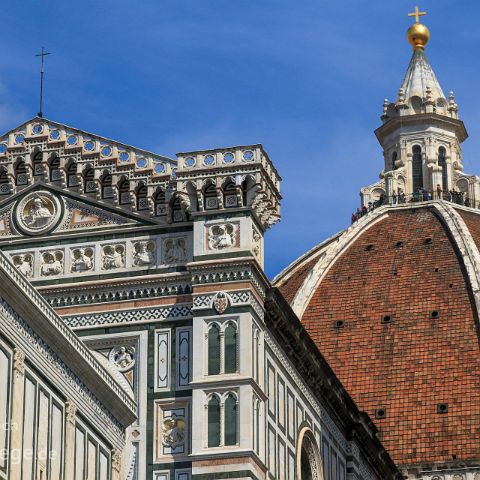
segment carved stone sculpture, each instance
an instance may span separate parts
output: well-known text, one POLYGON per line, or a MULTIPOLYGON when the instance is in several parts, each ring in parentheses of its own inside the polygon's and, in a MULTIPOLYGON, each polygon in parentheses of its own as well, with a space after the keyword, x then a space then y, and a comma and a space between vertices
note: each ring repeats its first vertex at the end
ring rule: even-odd
POLYGON ((139 241, 134 244, 133 262, 135 266, 149 266, 154 264, 155 260, 154 254, 155 248, 154 242, 150 241, 139 241))
POLYGON ((108 245, 103 247, 102 254, 102 268, 105 270, 110 270, 124 267, 125 265, 124 254, 125 250, 123 245, 108 245))
POLYGON ((16 220, 20 229, 29 234, 36 234, 45 233, 54 227, 60 215, 60 201, 49 192, 43 191, 31 193, 25 196, 19 203, 14 212, 16 220))
POLYGON ((109 355, 109 359, 116 367, 120 372, 125 372, 133 368, 135 364, 135 348, 132 346, 116 346, 110 351, 109 355))
POLYGON ((209 248, 213 250, 220 250, 228 248, 235 246, 235 227, 232 223, 222 224, 214 225, 209 228, 208 235, 208 240, 209 248))
POLYGON ((184 238, 173 238, 165 240, 164 245, 164 259, 165 263, 177 263, 186 261, 186 242, 184 238))
POLYGON ((23 255, 17 255, 13 256, 13 262, 17 269, 25 276, 29 279, 33 274, 33 254, 25 254, 23 255))
POLYGON ((63 262, 64 256, 62 251, 53 251, 51 252, 46 252, 42 254, 40 272, 42 276, 48 276, 57 275, 63 272, 63 262))
POLYGON ((185 421, 183 417, 178 417, 174 414, 169 418, 165 418, 163 425, 163 437, 162 442, 164 446, 174 449, 185 444, 185 421))
POLYGON ((72 261, 71 272, 82 272, 90 270, 93 268, 93 248, 79 248, 72 251, 72 261))

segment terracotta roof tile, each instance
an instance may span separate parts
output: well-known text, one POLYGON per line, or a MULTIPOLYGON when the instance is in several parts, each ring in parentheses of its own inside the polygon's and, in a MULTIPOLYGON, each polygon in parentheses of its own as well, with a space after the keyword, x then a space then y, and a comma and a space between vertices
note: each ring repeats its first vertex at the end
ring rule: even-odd
MULTIPOLYGON (((420 209, 390 211, 388 216, 362 233, 335 262, 314 294, 301 320, 337 375, 359 406, 375 419, 376 409, 386 408, 386 418, 375 420, 383 442, 393 459, 399 464, 452 460, 454 454, 458 460, 480 459, 480 356, 475 309, 469 285, 459 256, 442 224, 433 211, 426 208, 420 209), (437 406, 440 402, 448 405, 448 413, 437 413, 437 406), (335 320, 344 320, 343 328, 335 327, 335 320), (369 244, 374 246, 369 252, 364 248, 369 244), (424 242, 431 237, 431 243, 424 242)), ((475 226, 474 238, 480 242, 480 216, 471 219, 475 226)), ((300 280, 300 275, 290 283, 296 285, 300 280)))

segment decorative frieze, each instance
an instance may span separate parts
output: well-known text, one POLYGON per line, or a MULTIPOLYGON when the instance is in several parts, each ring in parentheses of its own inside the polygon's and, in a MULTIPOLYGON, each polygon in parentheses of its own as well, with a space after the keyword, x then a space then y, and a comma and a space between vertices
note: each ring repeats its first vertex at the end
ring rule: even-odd
POLYGON ((99 275, 109 274, 113 271, 152 268, 164 268, 169 266, 185 264, 192 259, 191 244, 191 234, 182 236, 174 235, 160 235, 122 242, 81 243, 63 248, 47 249, 39 247, 26 250, 16 250, 9 253, 12 262, 27 278, 38 279, 62 276, 73 277, 95 273, 99 275))
POLYGON ((157 322, 165 320, 179 320, 190 319, 192 316, 192 310, 190 305, 175 305, 161 308, 141 309, 97 313, 93 313, 82 315, 62 316, 64 322, 71 328, 75 329, 127 323, 148 323, 157 322))
POLYGON ((114 301, 122 301, 146 298, 158 298, 168 296, 175 296, 188 294, 192 291, 190 284, 186 282, 174 283, 160 282, 150 283, 144 282, 141 286, 134 284, 129 284, 126 286, 122 286, 106 288, 95 287, 91 288, 86 288, 81 291, 77 289, 70 291, 60 290, 51 291, 43 294, 44 297, 53 308, 83 305, 101 303, 108 303, 114 301))
POLYGON ((193 310, 214 309, 219 314, 223 314, 229 306, 237 307, 244 306, 252 307, 258 316, 258 317, 262 319, 264 315, 264 310, 253 293, 248 290, 244 290, 240 291, 218 292, 216 293, 195 295, 193 299, 193 310))

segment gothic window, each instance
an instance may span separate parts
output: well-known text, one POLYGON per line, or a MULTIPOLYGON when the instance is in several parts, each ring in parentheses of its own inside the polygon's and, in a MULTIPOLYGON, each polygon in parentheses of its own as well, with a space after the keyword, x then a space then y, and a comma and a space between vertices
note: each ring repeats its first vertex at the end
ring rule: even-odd
POLYGON ((237 196, 236 185, 231 181, 225 185, 223 190, 224 196, 224 206, 227 208, 237 207, 238 201, 237 196))
POLYGON ((9 186, 9 182, 8 178, 7 173, 4 169, 0 173, 0 195, 4 195, 9 193, 10 189, 9 186))
POLYGON ((216 447, 220 446, 220 439, 221 435, 220 426, 220 403, 219 398, 214 394, 210 399, 208 403, 208 447, 216 447))
POLYGON ((50 160, 50 181, 57 181, 61 179, 60 162, 60 158, 56 156, 50 160))
POLYGON ((73 187, 78 185, 77 170, 77 165, 75 162, 71 162, 68 167, 67 170, 67 186, 69 187, 73 187))
POLYGON ((419 189, 423 188, 423 176, 422 153, 421 146, 415 145, 412 150, 413 155, 412 162, 412 170, 413 190, 415 194, 419 189))
POLYGON ((225 330, 224 338, 225 346, 225 356, 224 354, 225 362, 225 373, 237 373, 237 330, 234 324, 228 324, 225 330))
POLYGON ((213 209, 217 209, 218 207, 218 201, 217 192, 216 188, 214 184, 210 184, 205 188, 204 193, 204 205, 206 210, 213 209))
POLYGON ((224 443, 226 446, 237 445, 237 402, 236 398, 233 394, 229 394, 225 400, 224 409, 225 414, 224 423, 225 439, 224 443))
POLYGON ((208 375, 216 375, 220 374, 221 355, 220 336, 220 329, 217 324, 212 324, 208 332, 208 375))
POLYGON ((118 183, 119 199, 119 203, 122 205, 126 205, 130 204, 131 200, 130 199, 130 187, 129 182, 128 180, 124 178, 118 183))
POLYGON ((86 193, 90 193, 95 192, 94 170, 91 166, 87 166, 84 172, 84 190, 86 193))
POLYGON ((154 207, 155 215, 157 216, 166 215, 167 212, 166 207, 166 202, 165 191, 161 189, 159 189, 156 194, 154 198, 154 207))
POLYGON ((23 160, 19 160, 16 165, 15 169, 16 183, 17 186, 27 185, 28 181, 25 162, 23 160))
POLYGON ((397 168, 396 164, 397 158, 398 160, 398 155, 396 151, 392 153, 392 170, 395 170, 397 168))
POLYGON ((137 189, 136 194, 136 203, 137 211, 141 211, 148 210, 149 206, 147 196, 147 188, 145 185, 141 184, 137 189))
POLYGON ((446 160, 446 150, 444 147, 440 147, 438 153, 438 166, 442 168, 442 187, 444 192, 448 190, 448 176, 446 160))
POLYGON ((37 151, 39 152, 36 152, 33 158, 32 165, 33 163, 33 175, 36 176, 41 176, 43 173, 43 164, 42 166, 43 155, 41 151, 37 151))
POLYGON ((102 178, 101 183, 101 198, 104 199, 109 199, 113 198, 112 177, 113 176, 109 173, 105 173, 102 178))

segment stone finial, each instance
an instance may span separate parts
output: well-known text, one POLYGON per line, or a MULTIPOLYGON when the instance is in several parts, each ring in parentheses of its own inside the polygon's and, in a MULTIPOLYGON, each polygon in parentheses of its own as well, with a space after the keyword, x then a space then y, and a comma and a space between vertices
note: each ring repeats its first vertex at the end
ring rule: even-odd
POLYGON ((400 88, 398 94, 397 101, 397 105, 405 105, 405 92, 403 88, 400 88))
POLYGON ((387 111, 389 103, 388 99, 384 99, 383 106, 383 116, 387 116, 387 111))
POLYGON ((457 110, 458 109, 458 105, 456 103, 454 93, 455 92, 451 91, 449 93, 449 108, 457 110))

